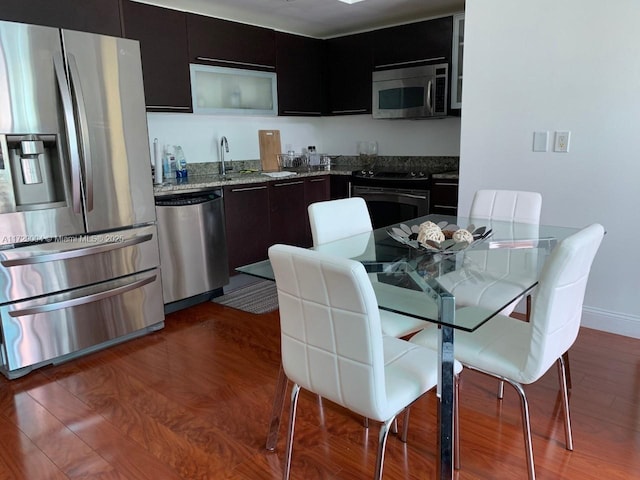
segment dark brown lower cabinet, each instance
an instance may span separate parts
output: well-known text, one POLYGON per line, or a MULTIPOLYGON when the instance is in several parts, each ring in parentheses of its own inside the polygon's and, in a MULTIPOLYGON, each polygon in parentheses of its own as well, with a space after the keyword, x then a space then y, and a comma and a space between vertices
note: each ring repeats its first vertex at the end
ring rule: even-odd
POLYGON ((430 213, 434 214, 451 215, 457 215, 458 197, 458 179, 433 179, 430 194, 430 213))
POLYGON ((269 246, 278 243, 307 247, 313 245, 307 210, 308 205, 314 202, 328 200, 330 196, 331 177, 327 175, 307 178, 290 178, 283 180, 253 184, 231 185, 224 187, 224 202, 226 235, 230 274, 234 274, 237 267, 267 259, 269 246))
POLYGON ((269 199, 271 230, 271 244, 282 243, 290 245, 305 246, 305 233, 306 207, 304 203, 305 179, 289 179, 287 180, 270 182, 269 187, 269 199))
POLYGON ((237 267, 263 260, 267 258, 267 250, 270 245, 270 230, 269 191, 268 184, 266 183, 236 185, 224 187, 224 199, 225 221, 229 268, 230 274, 234 274, 237 267))
POLYGON ((305 209, 305 246, 311 246, 313 243, 307 208, 311 204, 317 202, 329 200, 330 198, 330 190, 332 177, 328 175, 321 175, 323 176, 314 177, 306 179, 305 184, 305 195, 304 199, 305 209))
POLYGON ((331 175, 330 182, 330 198, 335 199, 346 198, 350 196, 351 184, 351 175, 331 175))

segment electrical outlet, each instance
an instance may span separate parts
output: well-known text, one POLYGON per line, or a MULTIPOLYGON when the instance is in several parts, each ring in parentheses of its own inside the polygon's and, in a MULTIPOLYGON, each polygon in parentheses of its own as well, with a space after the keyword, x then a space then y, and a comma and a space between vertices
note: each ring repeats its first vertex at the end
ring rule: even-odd
POLYGON ((570 137, 570 131, 556 131, 555 134, 554 152, 560 152, 565 153, 569 151, 570 137))

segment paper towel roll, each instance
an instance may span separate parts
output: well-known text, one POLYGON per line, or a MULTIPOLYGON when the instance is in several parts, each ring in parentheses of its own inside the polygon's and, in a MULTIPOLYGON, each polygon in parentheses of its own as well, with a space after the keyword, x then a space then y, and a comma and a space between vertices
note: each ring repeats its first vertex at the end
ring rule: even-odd
POLYGON ((163 164, 161 156, 158 153, 158 140, 159 139, 155 138, 153 144, 154 167, 155 171, 155 184, 163 184, 163 164))

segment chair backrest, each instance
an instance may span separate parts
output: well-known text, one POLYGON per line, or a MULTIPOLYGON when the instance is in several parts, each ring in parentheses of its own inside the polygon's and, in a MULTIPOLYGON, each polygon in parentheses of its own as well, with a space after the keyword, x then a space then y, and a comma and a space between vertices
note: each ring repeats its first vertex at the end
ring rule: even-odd
POLYGON ((542 271, 532 305, 531 319, 531 342, 528 356, 523 371, 525 377, 534 382, 547 371, 559 357, 569 349, 578 335, 586 286, 592 264, 604 235, 604 228, 598 224, 592 224, 560 242, 546 261, 542 271))
POLYGON ((378 418, 387 404, 385 383, 383 345, 379 312, 375 294, 364 267, 358 262, 297 247, 276 244, 269 248, 269 256, 273 269, 277 288, 280 313, 282 365, 288 378, 302 387, 367 417, 378 418))
POLYGON ((316 246, 358 234, 372 231, 372 225, 369 212, 363 198, 357 197, 312 203, 308 207, 308 212, 314 246, 316 246))
POLYGON ((488 219, 502 221, 510 221, 522 223, 539 224, 541 211, 542 197, 540 193, 536 192, 504 190, 478 190, 475 194, 472 203, 469 216, 473 219, 488 219))

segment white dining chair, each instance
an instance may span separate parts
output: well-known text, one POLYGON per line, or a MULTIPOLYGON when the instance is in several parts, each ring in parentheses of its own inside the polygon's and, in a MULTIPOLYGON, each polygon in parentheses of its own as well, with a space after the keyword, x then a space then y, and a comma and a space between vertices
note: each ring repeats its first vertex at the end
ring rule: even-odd
MULTIPOLYGON (((331 251, 331 246, 326 244, 349 237, 354 237, 352 244, 353 250, 347 255, 351 258, 375 260, 375 245, 372 230, 372 225, 365 200, 359 197, 352 197, 343 199, 332 200, 313 203, 308 206, 308 213, 314 248, 323 251, 331 251)), ((403 338, 416 332, 425 327, 427 323, 421 320, 388 311, 383 310, 380 312, 383 334, 399 338, 403 338)), ((377 274, 371 272, 369 276, 377 295, 389 295, 401 288, 377 281, 377 274)), ((341 256, 345 256, 344 248, 341 244, 341 256)))
MULTIPOLYGON (((476 191, 470 208, 469 217, 470 221, 478 226, 484 221, 488 221, 491 228, 490 221, 507 222, 514 229, 527 229, 529 225, 534 226, 539 225, 542 205, 542 196, 539 192, 508 190, 482 189, 476 191)), ((519 298, 503 309, 502 313, 509 316, 523 298, 519 298)), ((507 237, 511 234, 512 238, 517 238, 521 232, 500 232, 507 237)), ((528 310, 525 316, 529 315, 528 310)), ((530 298, 526 301, 530 303, 530 298)))
MULTIPOLYGON (((520 396, 529 479, 535 479, 535 471, 528 404, 523 385, 530 384, 538 380, 557 362, 565 423, 566 449, 573 450, 565 364, 563 356, 573 344, 579 331, 585 290, 591 266, 604 234, 604 228, 598 224, 593 224, 563 240, 558 244, 545 263, 532 304, 531 317, 529 322, 520 321, 504 315, 497 315, 474 332, 455 332, 454 355, 463 365, 511 384, 520 396)), ((432 348, 437 345, 437 330, 428 329, 411 337, 411 342, 432 348)), ((466 307, 465 315, 473 314, 474 307, 466 307)))
POLYGON ((290 417, 283 476, 287 480, 290 474, 296 413, 300 389, 305 389, 363 416, 381 422, 374 479, 382 478, 385 447, 390 426, 399 413, 437 384, 438 372, 438 357, 436 351, 383 334, 377 300, 365 268, 360 262, 293 246, 273 245, 268 251, 276 282, 280 312, 282 365, 286 375, 294 384, 292 389, 290 417))

